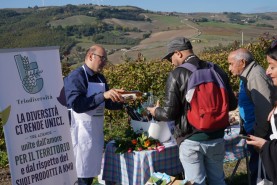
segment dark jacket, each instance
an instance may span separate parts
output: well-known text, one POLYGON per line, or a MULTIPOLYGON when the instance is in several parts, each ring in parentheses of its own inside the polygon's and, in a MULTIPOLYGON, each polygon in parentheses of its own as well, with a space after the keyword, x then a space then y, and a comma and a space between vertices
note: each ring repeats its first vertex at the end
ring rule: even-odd
MULTIPOLYGON (((187 91, 187 85, 188 79, 192 72, 184 68, 178 67, 169 73, 166 85, 166 91, 165 98, 164 107, 158 107, 155 111, 155 116, 157 120, 164 121, 175 121, 176 128, 174 134, 178 144, 182 142, 186 138, 190 136, 194 133, 200 131, 196 131, 187 121, 185 107, 187 107, 187 102, 185 98, 185 95, 187 91)), ((236 109, 237 105, 237 100, 233 92, 229 83, 229 79, 226 73, 215 64, 215 69, 222 78, 226 86, 227 90, 229 94, 229 103, 230 101, 229 109, 232 110, 236 109)), ((190 58, 185 62, 191 63, 199 68, 204 68, 207 64, 206 62, 202 61, 196 56, 193 57, 189 56, 190 58)))
POLYGON ((99 73, 95 73, 84 64, 84 69, 85 67, 86 72, 84 70, 82 66, 78 68, 73 71, 64 79, 64 83, 65 95, 67 102, 67 106, 70 110, 72 108, 75 112, 79 113, 83 113, 94 109, 99 106, 99 105, 105 101, 105 108, 109 109, 110 110, 115 110, 122 109, 122 104, 115 102, 111 102, 113 101, 109 99, 107 100, 104 99, 104 92, 98 93, 99 94, 94 94, 88 97, 86 96, 87 92, 88 85, 88 80, 89 82, 100 83, 104 83, 105 85, 105 90, 108 91, 109 87, 104 76, 103 75, 99 73), (86 73, 88 78, 87 82, 86 73))
MULTIPOLYGON (((265 168, 266 173, 274 184, 275 185, 277 185, 277 157, 276 159, 277 153, 277 139, 272 139, 274 140, 267 141, 262 147, 260 151, 260 156, 262 160, 263 164, 265 168)), ((277 114, 275 113, 271 116, 274 116, 274 122, 272 123, 271 121, 271 124, 275 124, 275 128, 277 125, 277 114)), ((272 122, 272 117, 271 120, 272 122)))
POLYGON ((272 181, 274 185, 277 185, 277 157, 276 159, 277 151, 277 141, 276 139, 272 139, 274 140, 268 141, 266 142, 261 149, 260 153, 262 161, 264 165, 266 173, 269 177, 271 181, 272 181))

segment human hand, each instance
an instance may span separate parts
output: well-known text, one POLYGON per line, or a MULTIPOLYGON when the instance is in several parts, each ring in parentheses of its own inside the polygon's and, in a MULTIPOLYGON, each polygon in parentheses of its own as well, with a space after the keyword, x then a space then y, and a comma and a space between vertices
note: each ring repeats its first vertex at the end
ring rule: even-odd
POLYGON ((124 102, 124 99, 120 93, 125 91, 122 89, 111 89, 108 91, 104 92, 104 94, 103 94, 105 99, 110 99, 114 102, 124 102))
POLYGON ((234 91, 234 94, 237 99, 238 99, 239 95, 239 92, 238 91, 234 91))
POLYGON ((147 109, 154 118, 155 116, 155 112, 156 108, 160 106, 159 99, 154 107, 147 107, 147 109))
POLYGON ((261 149, 262 147, 266 142, 266 140, 262 138, 251 135, 249 135, 250 139, 245 141, 247 142, 246 143, 250 145, 252 145, 256 148, 261 149))

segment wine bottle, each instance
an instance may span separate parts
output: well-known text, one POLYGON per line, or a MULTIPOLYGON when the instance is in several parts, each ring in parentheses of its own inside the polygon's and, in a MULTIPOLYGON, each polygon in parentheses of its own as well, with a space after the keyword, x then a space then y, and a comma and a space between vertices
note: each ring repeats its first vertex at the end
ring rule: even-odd
POLYGON ((141 115, 143 120, 141 121, 146 122, 148 121, 147 116, 147 112, 148 112, 142 105, 140 101, 137 106, 137 113, 139 113, 141 115))
POLYGON ((132 119, 138 121, 142 121, 143 120, 142 116, 138 113, 137 112, 136 110, 127 104, 124 104, 124 107, 127 113, 131 118, 132 119))
MULTIPOLYGON (((154 97, 152 93, 149 93, 147 101, 148 106, 150 107, 154 107, 155 106, 155 102, 154 97)), ((149 121, 154 120, 154 118, 149 111, 147 113, 147 117, 149 121)))
POLYGON ((149 93, 144 93, 140 91, 123 91, 125 92, 120 92, 120 93, 125 100, 126 101, 130 101, 138 99, 136 98, 141 98, 149 96, 149 93))
POLYGON ((148 106, 150 107, 154 107, 155 102, 154 97, 152 93, 149 93, 147 101, 148 106))

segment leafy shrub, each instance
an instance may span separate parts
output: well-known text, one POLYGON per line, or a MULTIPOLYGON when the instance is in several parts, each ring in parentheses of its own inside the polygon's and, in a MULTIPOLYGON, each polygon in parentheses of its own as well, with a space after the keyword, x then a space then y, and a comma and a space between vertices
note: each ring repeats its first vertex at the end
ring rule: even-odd
MULTIPOLYGON (((168 62, 162 62, 159 60, 150 60, 148 61, 140 54, 137 60, 133 60, 129 58, 122 64, 114 65, 110 65, 105 68, 103 72, 108 81, 110 88, 123 88, 127 90, 138 90, 144 92, 151 92, 160 99, 162 104, 165 91, 165 85, 168 74, 174 67, 168 62)), ((107 142, 115 138, 121 137, 125 137, 125 132, 129 127, 129 120, 127 115, 124 110, 116 111, 105 110, 105 125, 104 129, 105 137, 105 141, 107 142)), ((229 52, 239 47, 238 41, 236 43, 225 48, 217 48, 217 49, 204 52, 199 55, 201 59, 211 61, 219 65, 227 72, 228 70, 228 66, 227 59, 229 52)), ((267 67, 267 64, 265 56, 265 52, 274 38, 266 34, 264 36, 259 38, 258 41, 244 46, 252 52, 257 62, 265 68, 267 67)), ((1 128, 0 135, 0 166, 4 166, 8 164, 7 156, 4 139, 3 131, 1 128)), ((230 79, 233 90, 238 91, 238 79, 230 75, 230 79)), ((66 77, 69 71, 68 66, 63 64, 63 73, 66 77)), ((2 129, 2 124, 0 119, 0 124, 2 129)))
MULTIPOLYGON (((229 72, 227 59, 230 52, 237 49, 241 47, 239 43, 240 42, 235 41, 235 42, 227 47, 223 48, 217 48, 217 50, 213 50, 213 48, 207 51, 200 54, 200 58, 204 60, 211 61, 219 65, 222 69, 228 73, 230 80, 231 85, 234 91, 238 91, 239 86, 238 82, 240 82, 238 78, 231 75, 232 74, 227 72, 229 72)), ((258 63, 265 69, 266 69, 268 64, 267 63, 266 59, 265 54, 266 49, 270 46, 271 41, 275 39, 275 37, 271 36, 266 33, 265 34, 258 38, 258 40, 247 45, 242 46, 242 47, 247 49, 252 53, 255 60, 258 63)))
MULTIPOLYGON (((136 60, 132 60, 128 59, 128 61, 122 64, 116 65, 112 65, 108 67, 104 70, 104 74, 106 77, 111 88, 123 88, 127 90, 138 90, 144 92, 152 92, 156 96, 162 101, 164 96, 165 90, 165 85, 168 74, 174 67, 168 62, 162 62, 158 60, 150 61, 146 61, 142 56, 136 60)), ((112 139, 118 137, 124 137, 124 133, 128 126, 129 122, 128 117, 124 111, 108 111, 108 109, 105 113, 105 141, 107 142, 112 139)), ((227 72, 230 78, 230 82, 232 87, 234 91, 238 91, 239 85, 239 78, 231 76, 228 69, 228 65, 227 58, 230 51, 240 48, 238 41, 234 43, 228 47, 201 53, 199 57, 204 60, 211 61, 217 64, 227 72)), ((253 55, 255 59, 259 64, 265 68, 267 67, 267 63, 265 55, 265 51, 269 46, 273 38, 265 34, 264 36, 259 38, 257 42, 253 43, 243 46, 249 50, 253 55)))
MULTIPOLYGON (((173 68, 169 62, 163 62, 156 60, 147 62, 142 59, 143 57, 136 60, 131 60, 122 64, 108 66, 103 72, 108 81, 110 88, 123 88, 126 90, 138 90, 142 92, 151 92, 161 100, 164 95, 165 85, 168 74, 173 68)), ((128 127, 129 123, 128 117, 124 110, 120 111, 112 111, 106 110, 105 115, 105 140, 108 141, 116 137, 124 137, 125 131, 128 127)))
POLYGON ((5 141, 4 136, 3 126, 1 118, 0 119, 0 129, 1 127, 0 134, 0 167, 7 166, 8 162, 8 158, 7 154, 5 141))

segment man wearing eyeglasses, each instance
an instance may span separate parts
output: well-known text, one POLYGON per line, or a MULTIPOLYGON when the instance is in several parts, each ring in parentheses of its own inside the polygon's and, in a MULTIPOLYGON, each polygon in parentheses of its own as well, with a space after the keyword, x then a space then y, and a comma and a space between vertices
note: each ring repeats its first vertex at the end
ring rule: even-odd
POLYGON ((76 161, 76 166, 78 181, 78 185, 91 185, 94 177, 96 177, 100 174, 102 157, 104 142, 103 126, 104 120, 104 109, 106 108, 112 110, 123 109, 122 104, 123 100, 119 92, 123 92, 125 90, 115 89, 109 89, 105 77, 100 73, 107 62, 107 55, 105 49, 99 45, 93 45, 87 50, 84 63, 83 65, 70 73, 64 80, 65 93, 68 109, 70 109, 71 125, 71 134, 74 153, 76 161))

